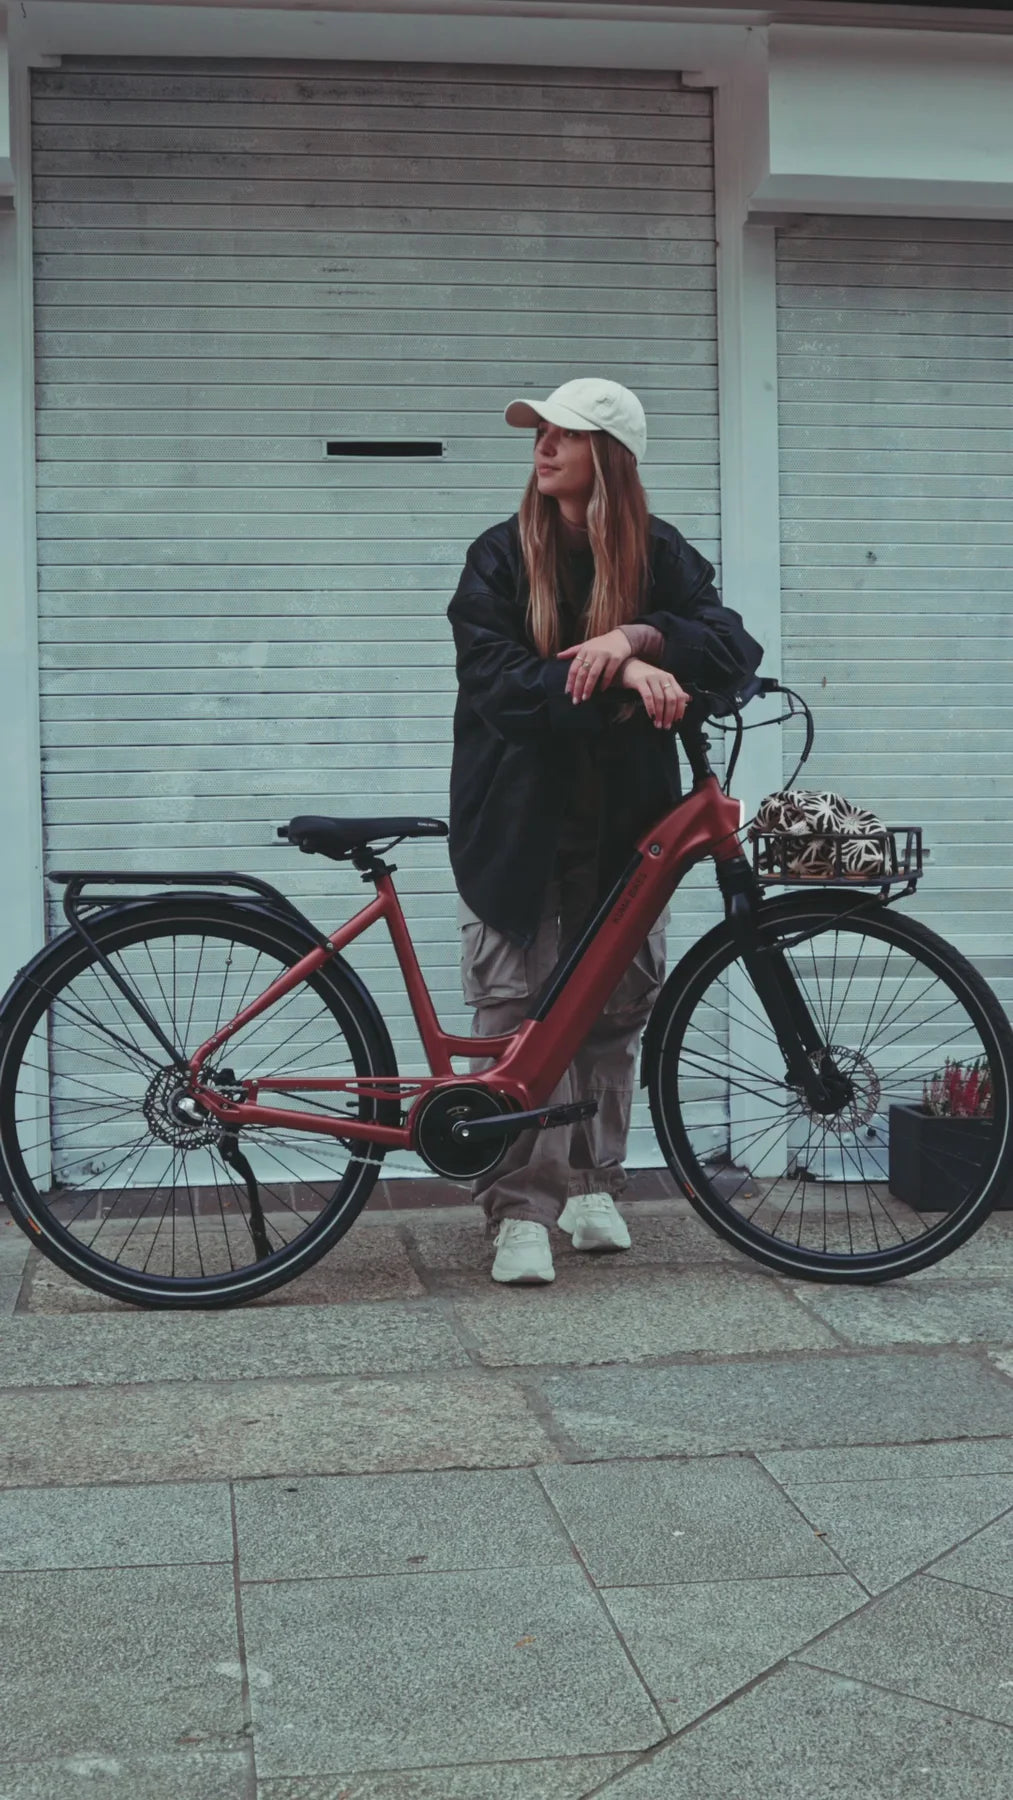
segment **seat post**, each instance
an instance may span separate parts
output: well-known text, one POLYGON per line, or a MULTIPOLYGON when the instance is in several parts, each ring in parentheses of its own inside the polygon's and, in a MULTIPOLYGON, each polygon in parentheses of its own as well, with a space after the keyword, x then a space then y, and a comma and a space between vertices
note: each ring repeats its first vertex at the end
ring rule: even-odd
POLYGON ((387 863, 367 844, 355 848, 351 853, 351 861, 359 872, 363 882, 379 884, 380 880, 397 872, 397 865, 387 863))

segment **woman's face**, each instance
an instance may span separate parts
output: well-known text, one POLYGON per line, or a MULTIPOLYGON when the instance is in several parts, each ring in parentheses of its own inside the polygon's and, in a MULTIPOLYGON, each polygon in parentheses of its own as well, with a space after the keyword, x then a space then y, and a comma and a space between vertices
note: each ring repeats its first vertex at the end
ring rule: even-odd
POLYGON ((539 493, 556 499, 565 514, 586 510, 595 483, 595 468, 591 452, 589 432, 569 429, 543 422, 535 430, 534 463, 539 493))

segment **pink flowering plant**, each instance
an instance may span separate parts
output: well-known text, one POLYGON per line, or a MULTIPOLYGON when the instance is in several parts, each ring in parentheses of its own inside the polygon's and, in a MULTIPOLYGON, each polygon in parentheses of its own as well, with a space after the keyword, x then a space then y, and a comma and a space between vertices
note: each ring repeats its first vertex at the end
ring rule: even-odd
POLYGON ((990 1118, 992 1114, 992 1091, 991 1076, 986 1059, 980 1058, 965 1068, 961 1063, 946 1060, 943 1070, 923 1084, 923 1104, 930 1114, 937 1117, 972 1118, 990 1118))

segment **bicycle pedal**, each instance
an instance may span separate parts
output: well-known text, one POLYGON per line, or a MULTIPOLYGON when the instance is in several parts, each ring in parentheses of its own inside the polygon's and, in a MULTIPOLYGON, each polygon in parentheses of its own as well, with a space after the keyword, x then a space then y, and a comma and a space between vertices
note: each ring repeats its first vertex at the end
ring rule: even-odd
POLYGON ((475 1138, 498 1133, 512 1137, 531 1129, 539 1130, 551 1128, 593 1117, 597 1111, 599 1103, 595 1100, 583 1100, 530 1111, 495 1115, 482 1119, 458 1121, 452 1128, 452 1136, 459 1142, 471 1141, 475 1138))

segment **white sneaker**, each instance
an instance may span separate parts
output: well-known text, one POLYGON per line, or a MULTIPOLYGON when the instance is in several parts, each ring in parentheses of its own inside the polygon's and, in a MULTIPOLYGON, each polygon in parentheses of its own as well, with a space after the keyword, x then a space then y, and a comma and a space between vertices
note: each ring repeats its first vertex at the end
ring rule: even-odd
POLYGON ((621 1251, 631 1248, 630 1233, 611 1196, 605 1193, 589 1193, 570 1196, 557 1222, 560 1229, 571 1235, 574 1249, 581 1251, 621 1251))
POLYGON ((547 1228, 534 1221, 507 1218, 500 1225, 495 1239, 496 1254, 491 1273, 493 1281, 517 1283, 550 1283, 556 1279, 547 1228))

